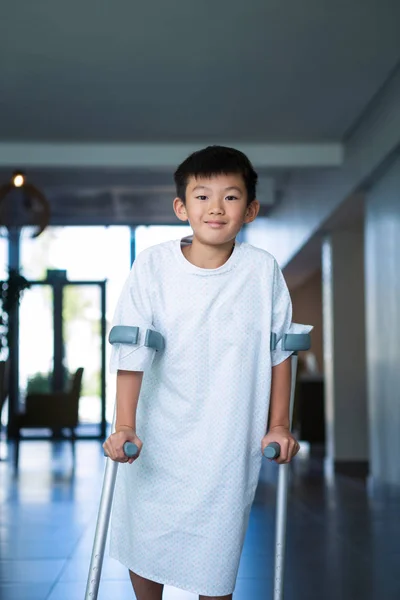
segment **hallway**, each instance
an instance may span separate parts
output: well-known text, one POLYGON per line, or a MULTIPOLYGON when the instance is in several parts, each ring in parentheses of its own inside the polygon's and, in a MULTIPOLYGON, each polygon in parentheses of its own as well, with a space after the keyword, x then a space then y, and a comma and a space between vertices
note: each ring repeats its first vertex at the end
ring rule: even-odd
MULTIPOLYGON (((96 442, 78 442, 76 475, 71 479, 72 460, 69 445, 61 443, 53 447, 46 442, 22 442, 19 479, 13 480, 8 462, 0 462, 0 557, 0 596, 2 600, 83 600, 93 538, 104 463, 100 444, 96 442)), ((288 525, 288 538, 285 600, 394 600, 400 597, 400 580, 398 574, 400 555, 400 522, 398 515, 400 493, 392 489, 380 490, 369 496, 362 481, 339 476, 331 486, 322 478, 321 461, 305 456, 296 459, 293 469, 288 525)), ((265 461, 252 511, 233 600, 266 600, 272 598, 273 540, 276 466, 265 461)), ((134 599, 125 568, 106 556, 98 600, 134 599)), ((197 595, 166 586, 163 600, 197 600, 197 595)))

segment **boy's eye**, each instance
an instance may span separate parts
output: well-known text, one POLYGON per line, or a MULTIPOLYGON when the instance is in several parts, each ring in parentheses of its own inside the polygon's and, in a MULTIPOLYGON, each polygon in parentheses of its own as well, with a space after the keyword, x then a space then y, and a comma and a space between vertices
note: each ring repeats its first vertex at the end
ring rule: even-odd
POLYGON ((227 196, 227 200, 236 200, 237 198, 238 197, 232 196, 227 196))
POLYGON ((206 200, 207 198, 207 196, 202 196, 203 195, 195 197, 200 200, 206 200))

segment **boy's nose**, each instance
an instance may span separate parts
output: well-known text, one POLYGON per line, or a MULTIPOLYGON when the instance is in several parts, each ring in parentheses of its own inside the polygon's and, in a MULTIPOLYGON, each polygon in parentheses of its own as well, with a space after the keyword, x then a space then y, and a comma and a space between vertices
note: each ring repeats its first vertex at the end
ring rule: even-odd
POLYGON ((217 204, 215 204, 209 208, 209 213, 212 214, 220 214, 223 212, 223 208, 219 205, 217 204))

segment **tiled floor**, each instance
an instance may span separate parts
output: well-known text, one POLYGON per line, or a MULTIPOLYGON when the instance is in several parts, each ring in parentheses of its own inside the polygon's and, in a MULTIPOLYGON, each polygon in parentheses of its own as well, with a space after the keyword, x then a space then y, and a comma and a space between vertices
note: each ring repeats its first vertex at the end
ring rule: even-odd
MULTIPOLYGON (((0 462, 0 600, 83 600, 90 557, 105 460, 98 442, 78 442, 77 447, 77 466, 73 475, 69 445, 58 444, 52 447, 48 442, 22 442, 19 477, 14 480, 9 462, 0 462)), ((299 457, 292 468, 289 514, 285 600, 399 600, 400 593, 400 494, 394 489, 379 490, 369 495, 361 481, 338 477, 334 483, 324 481, 320 462, 299 457)), ((243 551, 234 600, 272 600, 273 544, 276 466, 265 460, 243 551)), ((98 600, 113 600, 134 599, 126 570, 106 556, 98 600)), ((167 586, 164 591, 164 600, 197 600, 197 595, 167 586)), ((7 451, 3 443, 2 455, 7 451)))

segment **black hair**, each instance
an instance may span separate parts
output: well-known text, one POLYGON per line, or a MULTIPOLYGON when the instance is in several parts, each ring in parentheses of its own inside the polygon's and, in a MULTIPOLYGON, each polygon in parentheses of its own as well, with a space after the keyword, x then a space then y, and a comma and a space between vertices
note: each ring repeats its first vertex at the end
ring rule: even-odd
POLYGON ((225 174, 238 174, 242 176, 244 181, 247 193, 247 206, 256 198, 256 188, 258 176, 247 156, 240 151, 233 148, 215 145, 209 146, 193 153, 181 163, 175 172, 174 177, 176 186, 177 196, 185 203, 186 190, 189 178, 202 176, 208 178, 216 175, 225 174))

